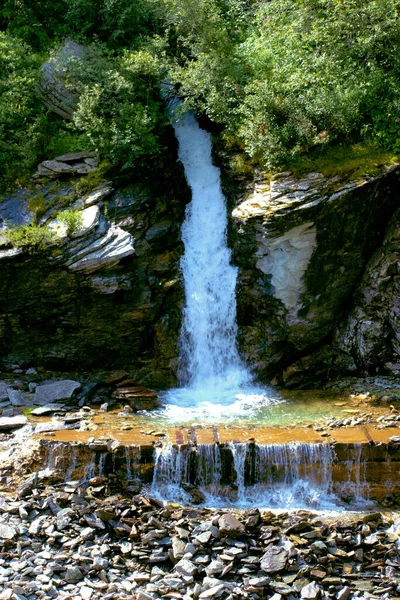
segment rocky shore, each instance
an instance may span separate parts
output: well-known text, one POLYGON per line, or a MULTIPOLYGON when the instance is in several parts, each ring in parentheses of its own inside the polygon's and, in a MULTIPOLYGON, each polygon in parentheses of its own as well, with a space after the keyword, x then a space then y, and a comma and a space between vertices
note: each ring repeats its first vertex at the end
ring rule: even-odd
POLYGON ((173 600, 239 599, 304 600, 394 599, 400 596, 400 562, 397 533, 390 516, 381 513, 329 515, 314 514, 305 511, 273 513, 258 510, 232 511, 201 508, 184 508, 177 504, 167 504, 147 495, 136 495, 135 486, 122 490, 117 480, 96 477, 85 484, 78 481, 46 485, 36 480, 34 488, 21 487, 17 495, 4 495, 0 500, 0 596, 1 600, 70 599, 118 599, 157 600, 164 597, 173 600))

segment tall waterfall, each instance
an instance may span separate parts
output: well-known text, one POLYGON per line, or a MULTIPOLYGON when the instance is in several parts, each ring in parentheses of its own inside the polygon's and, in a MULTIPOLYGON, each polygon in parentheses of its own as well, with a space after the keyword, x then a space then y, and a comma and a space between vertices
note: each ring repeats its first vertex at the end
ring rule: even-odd
POLYGON ((185 220, 181 230, 185 251, 181 263, 184 280, 186 305, 183 314, 183 322, 181 338, 181 382, 195 388, 216 386, 220 388, 221 382, 237 385, 250 381, 249 375, 242 365, 238 355, 236 343, 237 328, 236 321, 236 300, 235 296, 237 269, 230 264, 231 253, 226 240, 227 216, 225 199, 221 190, 219 169, 212 165, 210 135, 200 128, 192 115, 185 114, 183 121, 174 126, 179 145, 179 157, 184 166, 187 180, 192 192, 192 199, 187 207, 185 220))
POLYGON ((173 124, 179 147, 179 158, 183 164, 187 181, 192 191, 192 200, 187 206, 185 220, 182 227, 182 238, 185 250, 181 262, 185 293, 185 303, 180 343, 180 361, 179 376, 182 387, 168 392, 166 414, 173 421, 207 418, 220 419, 238 417, 262 404, 279 401, 266 396, 265 390, 258 390, 251 385, 251 375, 240 359, 237 348, 236 297, 237 268, 231 264, 231 252, 227 244, 227 216, 226 201, 221 189, 219 169, 212 164, 210 135, 200 128, 193 115, 187 114, 173 124))

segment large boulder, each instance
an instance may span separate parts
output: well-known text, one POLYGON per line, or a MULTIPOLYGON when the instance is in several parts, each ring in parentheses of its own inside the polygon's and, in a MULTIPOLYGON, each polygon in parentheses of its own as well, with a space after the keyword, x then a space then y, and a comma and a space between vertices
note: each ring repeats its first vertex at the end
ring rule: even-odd
POLYGON ((75 391, 81 387, 81 383, 73 380, 63 380, 52 383, 37 386, 35 390, 34 400, 34 404, 41 405, 45 405, 64 400, 70 399, 73 395, 75 391))
POLYGON ((61 46, 57 52, 42 66, 42 70, 40 82, 38 90, 43 101, 48 109, 65 119, 71 119, 73 114, 77 107, 79 99, 79 94, 77 90, 73 88, 73 79, 70 75, 73 73, 74 63, 92 60, 95 58, 92 51, 68 38, 61 46))

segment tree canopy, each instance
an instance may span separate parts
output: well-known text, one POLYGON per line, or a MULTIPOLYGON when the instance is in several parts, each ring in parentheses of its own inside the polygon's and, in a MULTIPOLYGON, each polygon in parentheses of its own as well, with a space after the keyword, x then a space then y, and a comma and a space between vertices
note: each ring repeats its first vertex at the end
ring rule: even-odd
POLYGON ((399 0, 6 0, 0 12, 0 153, 3 183, 14 181, 52 150, 62 151, 93 148, 118 167, 127 169, 161 160, 166 119, 159 87, 163 80, 171 81, 189 108, 219 124, 226 144, 239 146, 250 159, 267 168, 281 168, 291 157, 312 153, 333 144, 366 141, 396 152, 400 152, 400 39, 399 0), (36 88, 42 62, 68 35, 78 42, 90 46, 99 58, 94 69, 77 68, 74 78, 80 88, 79 106, 70 125, 49 112, 38 99, 36 88))

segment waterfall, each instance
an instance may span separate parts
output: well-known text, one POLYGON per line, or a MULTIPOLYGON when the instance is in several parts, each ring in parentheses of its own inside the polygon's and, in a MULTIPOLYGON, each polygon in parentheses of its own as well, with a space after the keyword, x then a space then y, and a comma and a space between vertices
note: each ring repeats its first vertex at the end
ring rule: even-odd
POLYGON ((212 164, 212 148, 210 134, 201 129, 193 115, 186 113, 180 120, 172 122, 179 147, 178 154, 184 168, 187 181, 192 193, 192 198, 186 209, 186 214, 182 229, 184 252, 181 262, 185 294, 185 302, 180 340, 180 365, 178 373, 182 387, 166 393, 167 407, 167 416, 176 423, 185 419, 211 418, 221 420, 252 411, 258 406, 280 401, 267 396, 265 390, 259 390, 251 386, 251 376, 239 357, 237 345, 236 297, 237 268, 231 264, 231 252, 227 243, 227 216, 226 201, 221 189, 219 169, 212 164), (182 407, 191 411, 182 413, 182 407))
POLYGON ((182 382, 195 388, 216 385, 232 378, 236 385, 249 381, 249 377, 239 358, 236 343, 236 291, 237 268, 230 264, 231 253, 226 240, 227 220, 226 202, 221 189, 219 169, 212 165, 210 135, 200 128, 192 115, 186 114, 181 122, 173 126, 179 145, 179 157, 184 166, 187 180, 192 192, 192 199, 186 210, 186 217, 182 227, 182 238, 185 250, 181 263, 184 280, 186 304, 184 309, 181 339, 182 382))
MULTIPOLYGON (((333 472, 336 456, 333 445, 321 443, 310 444, 306 443, 272 444, 262 445, 231 442, 223 446, 216 444, 207 444, 196 446, 177 446, 167 443, 155 448, 153 481, 151 489, 152 493, 162 499, 189 502, 191 486, 200 491, 204 499, 204 504, 214 506, 256 506, 264 508, 278 507, 287 509, 302 508, 323 508, 333 509, 342 508, 341 494, 334 493, 333 472)), ((357 491, 365 487, 365 475, 358 470, 356 480, 357 491)), ((359 504, 360 498, 355 497, 355 501, 359 504)), ((353 456, 353 461, 357 462, 357 457, 353 456)), ((350 470, 355 468, 353 462, 350 470)), ((338 492, 342 491, 340 484, 338 492)))

